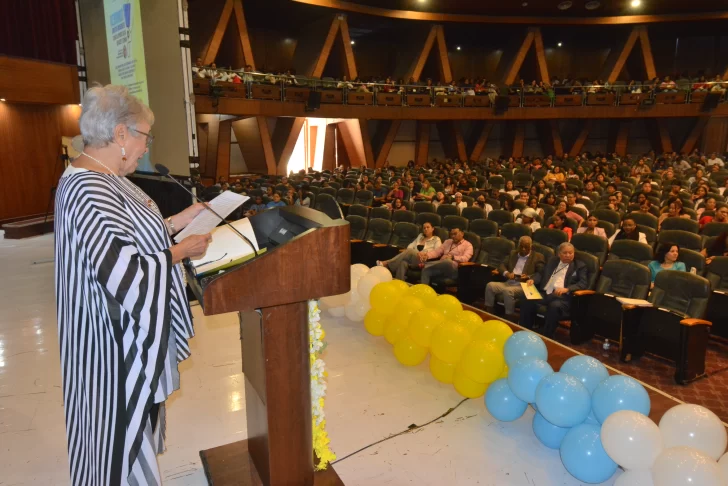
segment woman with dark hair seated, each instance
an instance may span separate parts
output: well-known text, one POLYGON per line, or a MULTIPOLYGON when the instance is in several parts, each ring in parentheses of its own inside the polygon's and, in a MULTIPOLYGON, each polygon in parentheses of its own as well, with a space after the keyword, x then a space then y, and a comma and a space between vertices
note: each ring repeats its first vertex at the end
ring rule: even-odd
POLYGON ((406 250, 389 260, 375 262, 377 266, 383 266, 389 268, 397 279, 402 280, 406 280, 406 275, 410 265, 424 263, 427 259, 427 252, 439 248, 442 244, 440 238, 435 234, 433 225, 429 222, 425 222, 422 227, 422 233, 418 235, 416 239, 409 244, 406 250))
POLYGON ((706 265, 710 264, 715 257, 722 256, 728 256, 728 232, 723 232, 717 236, 715 241, 709 246, 707 246, 700 252, 706 259, 706 265))
POLYGON ((573 232, 571 228, 567 226, 566 215, 563 213, 556 213, 553 217, 553 223, 549 224, 548 228, 561 230, 567 234, 567 241, 571 240, 573 232))
POLYGON ((677 198, 671 198, 669 202, 668 206, 661 215, 658 220, 658 231, 659 231, 664 220, 670 217, 677 217, 689 219, 690 215, 686 213, 683 209, 683 204, 681 200, 677 198))
POLYGON ((598 222, 598 218, 594 215, 590 215, 586 220, 586 224, 581 226, 577 230, 577 234, 591 234, 607 239, 606 233, 604 229, 597 226, 598 222))
POLYGON ((634 219, 629 217, 622 220, 621 228, 616 231, 609 240, 610 247, 614 241, 621 240, 631 240, 646 244, 648 244, 645 233, 639 232, 637 225, 634 219))
POLYGON ((682 262, 677 261, 679 254, 679 246, 666 244, 667 245, 661 245, 655 255, 655 259, 649 263, 648 267, 651 273, 651 286, 654 286, 655 279, 658 273, 665 270, 687 271, 685 264, 682 262))

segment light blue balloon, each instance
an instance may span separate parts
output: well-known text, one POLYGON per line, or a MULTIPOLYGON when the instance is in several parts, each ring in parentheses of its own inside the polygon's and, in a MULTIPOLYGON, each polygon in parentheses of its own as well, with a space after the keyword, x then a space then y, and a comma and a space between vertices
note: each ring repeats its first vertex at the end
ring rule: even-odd
POLYGON ((559 449, 563 439, 570 429, 556 426, 547 421, 538 411, 534 416, 532 424, 534 433, 541 443, 547 447, 553 449, 559 449))
POLYGON ((504 354, 506 362, 510 368, 519 360, 526 357, 534 357, 546 361, 548 356, 546 345, 538 335, 530 331, 519 331, 510 336, 507 340, 504 346, 504 354))
POLYGON ((581 482, 597 484, 608 480, 616 471, 618 466, 608 455, 602 446, 599 425, 581 424, 569 430, 563 439, 560 448, 560 454, 563 464, 569 473, 581 482))
POLYGON ((587 418, 584 422, 585 424, 600 425, 601 425, 594 415, 593 409, 592 409, 589 414, 587 418))
POLYGON ((599 361, 592 357, 582 355, 573 357, 564 362, 559 372, 570 375, 580 380, 591 394, 602 381, 610 376, 605 366, 599 361))
POLYGON ((608 378, 598 385, 592 395, 592 407, 595 416, 599 423, 603 423, 609 415, 618 411, 625 410, 630 410, 638 412, 648 417, 651 406, 650 398, 644 387, 638 382, 632 378, 621 375, 613 375, 608 378))
POLYGON ((536 403, 539 411, 545 419, 556 426, 568 428, 583 423, 587 418, 591 410, 591 397, 585 386, 575 377, 560 372, 549 375, 542 379, 536 390, 536 403))
POLYGON ((533 403, 536 399, 536 389, 540 381, 545 377, 553 373, 553 369, 546 361, 533 357, 527 357, 516 362, 513 366, 509 367, 509 373, 507 378, 509 386, 514 395, 520 399, 528 403, 533 403))
POLYGON ((519 399, 514 395, 509 386, 506 378, 502 378, 492 383, 488 388, 485 398, 485 404, 488 411, 494 418, 500 421, 509 422, 520 418, 525 412, 529 404, 519 399))

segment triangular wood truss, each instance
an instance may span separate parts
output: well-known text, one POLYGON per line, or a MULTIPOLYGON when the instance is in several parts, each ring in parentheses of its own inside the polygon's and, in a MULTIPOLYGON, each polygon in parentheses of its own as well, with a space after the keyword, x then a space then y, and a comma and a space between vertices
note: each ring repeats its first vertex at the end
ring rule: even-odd
POLYGON ((647 26, 634 26, 607 78, 610 83, 614 83, 618 79, 619 75, 623 69, 625 64, 637 41, 639 39, 642 55, 644 62, 645 71, 647 78, 652 79, 656 76, 656 71, 647 29, 647 26))
POLYGON ((217 55, 226 30, 233 12, 235 13, 235 19, 239 34, 239 38, 241 45, 245 64, 251 66, 255 70, 255 64, 242 4, 242 0, 226 0, 216 27, 205 54, 203 58, 203 64, 208 65, 214 62, 217 55))
POLYGON ((547 63, 546 60, 543 39, 539 28, 533 27, 528 29, 527 34, 511 63, 504 77, 504 83, 510 85, 514 83, 528 52, 533 44, 535 48, 536 56, 541 81, 546 82, 550 81, 547 63))
POLYGON ((323 73, 327 61, 331 53, 335 41, 337 37, 341 40, 344 54, 344 73, 350 80, 355 79, 358 75, 349 32, 348 24, 345 15, 336 15, 331 25, 322 49, 311 74, 312 77, 320 77, 323 73))
POLYGON ((409 76, 418 82, 427 60, 434 45, 436 42, 438 47, 437 56, 439 62, 440 82, 449 83, 452 81, 452 73, 449 60, 447 48, 444 35, 444 30, 442 25, 433 25, 426 39, 422 50, 409 76))

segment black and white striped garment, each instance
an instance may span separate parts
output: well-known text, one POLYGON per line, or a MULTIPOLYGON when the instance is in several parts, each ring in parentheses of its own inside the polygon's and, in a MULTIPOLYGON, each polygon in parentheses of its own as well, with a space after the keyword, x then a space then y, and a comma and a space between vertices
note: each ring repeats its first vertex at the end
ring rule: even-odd
POLYGON ((69 166, 61 179, 56 193, 55 235, 57 312, 71 480, 74 485, 162 485, 155 455, 164 451, 164 401, 179 385, 178 362, 187 358, 190 352, 187 340, 193 336, 192 321, 180 268, 172 263, 169 249, 172 245, 163 220, 155 205, 149 205, 121 178, 69 166))

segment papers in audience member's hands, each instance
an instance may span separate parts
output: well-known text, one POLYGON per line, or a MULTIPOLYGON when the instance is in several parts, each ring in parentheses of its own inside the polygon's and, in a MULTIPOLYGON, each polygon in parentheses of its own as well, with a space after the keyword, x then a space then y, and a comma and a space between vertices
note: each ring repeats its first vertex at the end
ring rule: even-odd
POLYGON ((624 305, 632 305, 640 307, 650 307, 653 305, 649 301, 642 299, 634 299, 622 297, 617 297, 617 301, 624 305))
MULTIPOLYGON (((211 232, 222 221, 212 212, 206 209, 198 214, 187 226, 174 237, 175 242, 179 243, 188 236, 193 235, 203 235, 211 232)), ((249 197, 238 194, 231 191, 225 191, 208 203, 209 206, 222 217, 225 218, 230 214, 238 207, 247 201, 249 197)))
POLYGON ((520 284, 523 290, 525 295, 528 300, 539 300, 543 298, 540 293, 537 289, 535 285, 529 285, 525 282, 521 282, 520 284))

